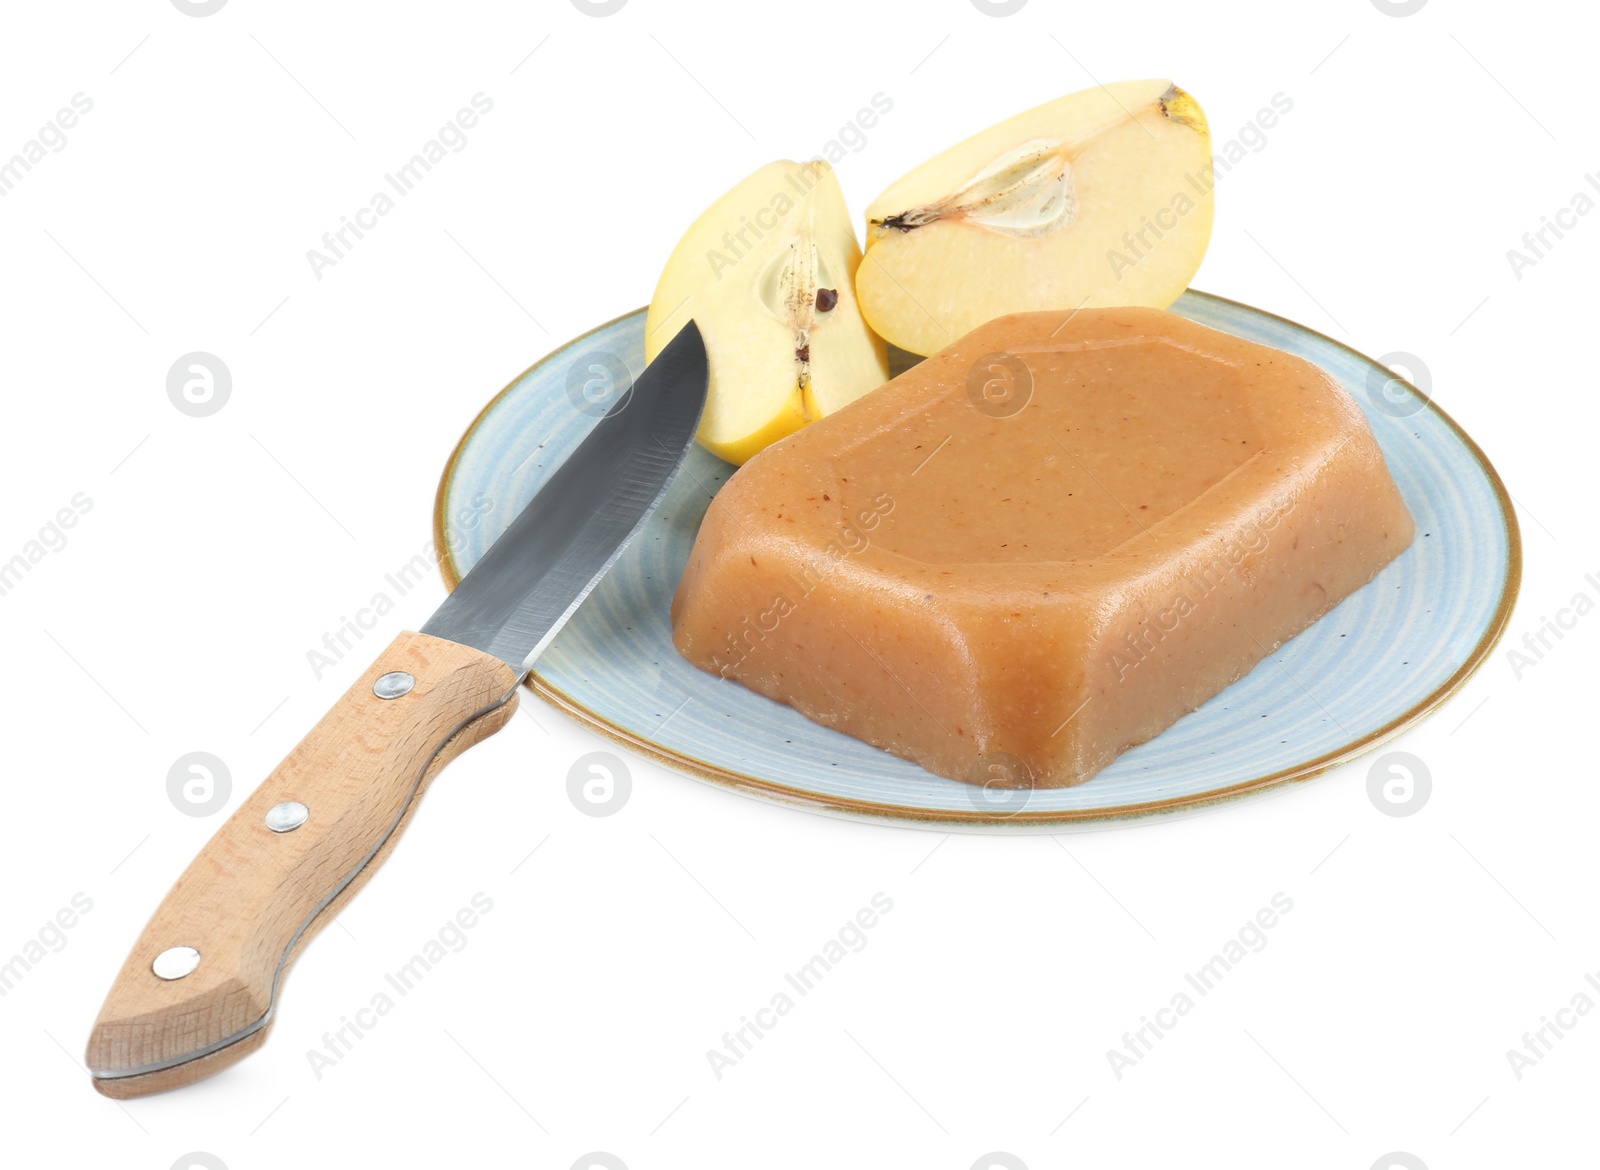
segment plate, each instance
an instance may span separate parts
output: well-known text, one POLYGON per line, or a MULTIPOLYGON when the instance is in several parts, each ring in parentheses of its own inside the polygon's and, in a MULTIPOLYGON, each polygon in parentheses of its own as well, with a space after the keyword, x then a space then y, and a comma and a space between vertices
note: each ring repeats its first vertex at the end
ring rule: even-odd
MULTIPOLYGON (((1050 831, 1197 808, 1308 778, 1391 739, 1450 697, 1486 658, 1505 626, 1520 580, 1520 537, 1507 491, 1478 445, 1436 405, 1377 362, 1298 324, 1237 302, 1190 290, 1172 308, 1194 321, 1307 358, 1340 380, 1365 411, 1418 528, 1414 544, 1374 579, 1235 683, 1156 738, 1125 753, 1092 780, 1078 787, 1037 790, 1000 809, 985 806, 983 789, 932 775, 919 766, 809 721, 790 708, 692 667, 672 646, 668 607, 706 507, 734 468, 695 446, 661 506, 536 664, 528 684, 542 699, 624 746, 685 773, 751 795, 819 812, 925 827, 1050 831)), ((437 494, 435 533, 447 586, 453 587, 594 424, 606 401, 642 370, 645 311, 640 309, 597 328, 554 351, 514 380, 474 420, 448 462, 437 494)))

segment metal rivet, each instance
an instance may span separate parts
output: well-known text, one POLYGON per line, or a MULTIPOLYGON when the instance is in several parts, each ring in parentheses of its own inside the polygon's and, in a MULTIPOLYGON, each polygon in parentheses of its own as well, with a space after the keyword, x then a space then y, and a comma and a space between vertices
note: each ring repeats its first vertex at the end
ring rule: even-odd
POLYGON ((299 801, 287 801, 270 808, 264 818, 265 825, 275 833, 284 833, 299 828, 309 817, 309 808, 299 801))
POLYGON ((201 956, 197 949, 186 946, 178 946, 167 949, 157 955, 152 964, 152 971, 160 979, 169 981, 181 979, 193 972, 199 965, 201 956))
POLYGON ((404 671, 393 671, 385 674, 378 678, 373 687, 374 694, 381 699, 388 700, 398 698, 410 692, 415 684, 414 676, 404 671))

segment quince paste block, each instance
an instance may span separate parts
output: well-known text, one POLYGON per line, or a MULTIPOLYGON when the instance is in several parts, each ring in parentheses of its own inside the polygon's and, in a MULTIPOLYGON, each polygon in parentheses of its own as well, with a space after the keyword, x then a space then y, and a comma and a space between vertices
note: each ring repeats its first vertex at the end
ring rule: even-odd
MULTIPOLYGON (((771 446, 732 475, 707 511, 672 606, 675 645, 690 662, 943 776, 990 785, 1076 785, 1226 687, 1372 577, 1411 543, 1414 526, 1361 409, 1331 377, 1303 359, 1149 308, 1015 314, 989 322, 865 397, 771 446)), ((1285 690, 1318 684, 1284 676, 1285 690)))

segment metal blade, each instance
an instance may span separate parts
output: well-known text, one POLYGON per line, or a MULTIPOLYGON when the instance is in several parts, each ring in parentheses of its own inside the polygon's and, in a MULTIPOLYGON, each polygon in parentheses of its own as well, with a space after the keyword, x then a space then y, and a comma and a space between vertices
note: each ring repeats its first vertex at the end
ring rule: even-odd
POLYGON ((679 332, 541 488, 427 622, 421 632, 484 650, 521 671, 533 662, 602 577, 665 491, 683 460, 699 424, 708 384, 708 360, 699 330, 692 321, 679 332))

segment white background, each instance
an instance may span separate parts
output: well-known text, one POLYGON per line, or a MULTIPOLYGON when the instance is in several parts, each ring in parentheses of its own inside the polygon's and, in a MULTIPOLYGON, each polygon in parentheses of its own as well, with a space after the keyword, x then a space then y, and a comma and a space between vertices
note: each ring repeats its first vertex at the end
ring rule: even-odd
POLYGON ((18 951, 80 891, 94 907, 0 1002, 0 1113, 7 1165, 167 1167, 197 1149, 235 1170, 293 1165, 570 1165, 586 1151, 609 1151, 630 1167, 909 1166, 965 1169, 992 1150, 1027 1164, 1350 1167, 1404 1150, 1431 1168, 1572 1163, 1592 1127, 1600 1015, 1589 1016, 1519 1081, 1505 1056, 1600 971, 1594 900, 1594 615, 1517 678, 1506 649, 1595 583, 1593 283, 1600 215, 1589 216, 1519 281, 1505 255, 1600 170, 1593 129, 1593 15, 1579 7, 1434 2, 1400 19, 1370 2, 1031 4, 997 19, 964 0, 699 5, 643 0, 598 19, 561 0, 438 5, 237 0, 199 19, 162 0, 8 6, 0 39, 0 157, 10 155, 81 91, 94 108, 0 203, 0 327, 5 361, 0 560, 15 554, 78 492, 94 501, 69 539, 0 600, 8 765, 0 960, 18 951), (1382 816, 1366 796, 1369 757, 1278 795, 1201 816, 1065 837, 952 837, 848 823, 765 806, 631 758, 633 798, 615 817, 591 819, 568 802, 567 767, 605 742, 540 704, 448 769, 388 865, 299 961, 267 1047, 213 1081, 121 1105, 94 1094, 79 1059, 104 991, 151 909, 223 818, 183 816, 166 797, 166 771, 185 752, 211 751, 232 770, 231 811, 395 633, 420 623, 444 593, 437 580, 413 592, 354 655, 317 680, 306 654, 425 544, 437 475, 462 428, 506 380, 561 341, 645 302, 676 237, 715 196, 762 162, 817 153, 879 91, 894 107, 837 168, 854 209, 931 153, 1011 113, 1102 80, 1170 75, 1202 101, 1220 145, 1281 91, 1294 109, 1219 185, 1215 238, 1195 286, 1285 314, 1372 354, 1418 354, 1440 404, 1482 442, 1520 504, 1527 574, 1506 642, 1457 698, 1398 742, 1432 771, 1432 800, 1411 818, 1382 816), (719 1081, 706 1053, 880 890, 894 900, 869 940, 719 1081), (319 281, 305 254, 479 91, 494 109, 422 185, 319 281), (1280 890, 1294 901, 1268 941, 1120 1080, 1105 1055, 1280 890), (494 902, 468 940, 319 1080, 306 1056, 478 891, 494 902), (233 397, 214 417, 188 418, 167 401, 167 368, 193 349, 218 354, 233 372, 233 397))

